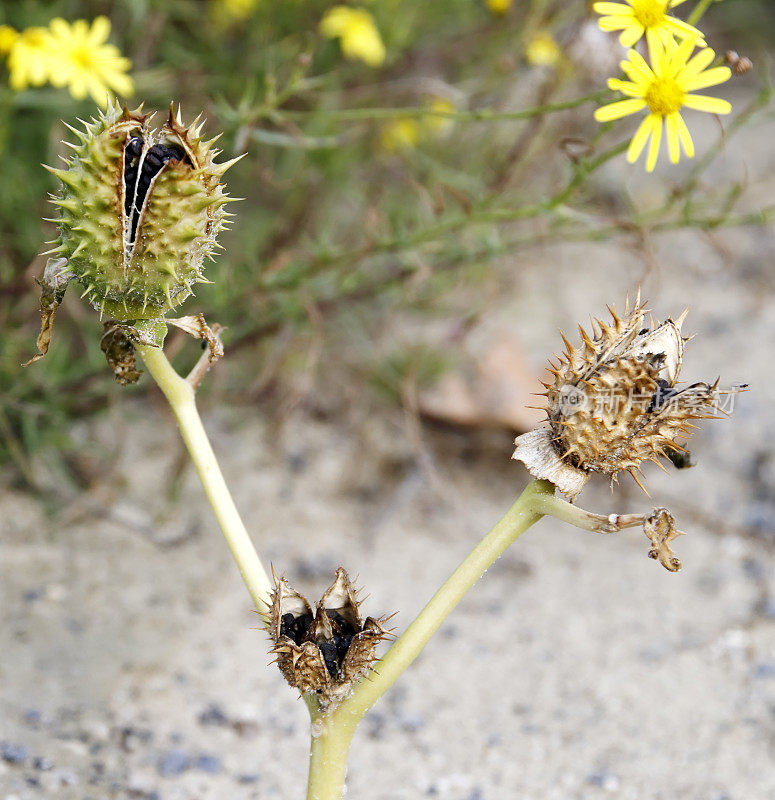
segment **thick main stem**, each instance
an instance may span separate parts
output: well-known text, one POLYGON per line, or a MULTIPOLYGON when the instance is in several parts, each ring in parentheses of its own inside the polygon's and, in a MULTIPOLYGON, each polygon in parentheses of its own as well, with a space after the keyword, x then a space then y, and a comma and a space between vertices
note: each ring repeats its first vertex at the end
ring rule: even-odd
POLYGON ((269 609, 271 583, 248 534, 226 484, 196 408, 194 391, 191 385, 177 374, 160 348, 138 344, 137 348, 150 374, 164 394, 175 416, 182 436, 201 481, 207 497, 242 577, 258 611, 263 614, 269 609))
POLYGON ((544 515, 538 508, 538 499, 554 493, 554 486, 546 481, 533 481, 496 525, 469 554, 435 594, 408 628, 379 662, 371 676, 357 685, 351 696, 333 711, 313 722, 313 737, 307 800, 341 800, 345 777, 347 754, 352 736, 359 721, 372 705, 400 676, 415 659, 451 612, 491 565, 519 536, 544 515))
POLYGON ((307 800, 341 800, 344 790, 350 745, 356 725, 342 724, 335 714, 328 719, 323 716, 313 719, 311 741, 307 800))

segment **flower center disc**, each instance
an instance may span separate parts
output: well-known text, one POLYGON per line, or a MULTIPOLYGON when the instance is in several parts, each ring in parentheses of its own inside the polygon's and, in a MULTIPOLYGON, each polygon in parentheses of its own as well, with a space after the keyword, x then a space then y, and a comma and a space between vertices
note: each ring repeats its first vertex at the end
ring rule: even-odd
POLYGON ((682 107, 685 97, 685 92, 678 82, 671 78, 658 78, 649 87, 645 96, 646 103, 653 114, 664 116, 674 113, 682 107))
POLYGON ((649 28, 657 26, 663 21, 665 16, 666 2, 663 0, 633 0, 632 5, 634 18, 645 28, 649 28))

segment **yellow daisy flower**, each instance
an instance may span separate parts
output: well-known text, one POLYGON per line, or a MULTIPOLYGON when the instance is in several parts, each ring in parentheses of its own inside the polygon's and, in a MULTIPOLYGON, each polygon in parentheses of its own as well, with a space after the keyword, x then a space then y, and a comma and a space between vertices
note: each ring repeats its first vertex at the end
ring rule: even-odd
POLYGON ((632 47, 645 34, 650 45, 654 38, 660 38, 665 45, 673 35, 681 39, 694 38, 704 44, 703 34, 696 28, 669 15, 667 11, 686 0, 625 0, 625 3, 613 2, 594 2, 593 7, 594 11, 602 15, 599 21, 600 28, 608 32, 621 30, 620 41, 623 46, 632 47))
POLYGON ((731 110, 731 104, 723 99, 691 93, 698 90, 719 84, 731 78, 731 70, 725 66, 708 68, 715 58, 714 50, 705 47, 691 58, 696 42, 688 38, 679 43, 670 38, 666 47, 657 39, 649 48, 651 67, 635 49, 628 52, 628 60, 621 62, 621 68, 630 80, 609 79, 608 86, 629 97, 597 109, 594 118, 601 122, 612 121, 645 109, 649 112, 634 135, 628 150, 629 163, 635 162, 651 138, 646 167, 649 172, 654 169, 659 151, 664 121, 666 129, 669 156, 672 163, 678 163, 681 145, 689 158, 694 157, 694 146, 689 132, 680 112, 683 107, 718 114, 728 114, 731 110))
POLYGON ((72 96, 77 99, 83 99, 88 93, 100 106, 107 107, 109 90, 122 95, 131 95, 134 90, 132 79, 126 74, 132 65, 128 58, 123 57, 117 47, 106 43, 111 28, 109 20, 103 16, 95 18, 90 28, 86 20, 77 20, 71 25, 62 18, 55 18, 50 22, 51 42, 53 47, 51 81, 56 86, 67 86, 72 96))
POLYGON ((47 82, 50 76, 51 42, 51 36, 47 28, 37 27, 30 27, 19 33, 14 38, 8 54, 9 84, 14 91, 21 91, 31 86, 40 86, 47 82))
POLYGON ((561 51, 559 46, 553 36, 549 32, 541 31, 533 35, 527 43, 525 50, 525 59, 529 65, 539 67, 543 66, 552 67, 556 65, 560 59, 561 55, 561 51))
POLYGON ((350 59, 359 59, 371 66, 380 66, 385 60, 386 50, 372 16, 367 10, 338 5, 328 10, 320 23, 320 31, 326 38, 338 38, 343 54, 350 59))
POLYGON ((414 118, 401 117, 387 122, 382 129, 380 139, 380 144, 383 149, 389 152, 394 152, 411 149, 417 145, 420 139, 421 131, 420 123, 414 118))
POLYGON ((500 15, 506 14, 510 9, 514 0, 485 0, 485 4, 492 13, 500 15))

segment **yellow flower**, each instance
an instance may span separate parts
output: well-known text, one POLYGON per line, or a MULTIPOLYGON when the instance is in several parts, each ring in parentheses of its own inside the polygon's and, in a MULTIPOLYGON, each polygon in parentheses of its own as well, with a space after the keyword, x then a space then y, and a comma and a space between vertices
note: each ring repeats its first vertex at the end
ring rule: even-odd
POLYGON ((394 152, 414 148, 420 140, 421 128, 420 124, 416 119, 409 117, 401 117, 390 121, 383 126, 380 138, 380 143, 383 149, 390 152, 394 152))
POLYGON ((602 15, 599 21, 600 28, 605 31, 621 30, 620 41, 623 46, 631 48, 645 33, 650 46, 657 37, 666 45, 673 35, 679 38, 694 38, 704 45, 704 35, 696 28, 667 14, 667 10, 680 4, 685 0, 625 0, 626 4, 615 2, 596 2, 593 6, 594 11, 602 15))
POLYGON ((77 99, 83 99, 88 93, 100 106, 107 107, 109 89, 126 96, 134 92, 132 79, 126 74, 132 65, 129 59, 123 57, 118 49, 113 45, 105 43, 110 33, 110 21, 101 15, 93 21, 91 28, 85 20, 77 20, 71 25, 62 18, 54 18, 50 24, 52 50, 50 82, 56 86, 67 86, 72 96, 77 99))
POLYGON ((646 169, 652 172, 658 156, 664 120, 666 129, 669 156, 672 163, 678 163, 681 145, 689 158, 694 156, 693 142, 680 112, 683 107, 718 114, 728 114, 731 110, 731 104, 723 99, 690 93, 696 90, 719 84, 731 78, 731 71, 727 66, 708 68, 715 58, 714 50, 706 47, 690 58, 695 48, 695 41, 688 38, 679 43, 670 38, 666 47, 657 39, 649 47, 651 67, 636 50, 629 50, 628 60, 621 62, 621 68, 631 80, 608 79, 609 88, 619 91, 629 98, 598 108, 594 117, 601 122, 615 120, 645 109, 649 111, 632 139, 628 152, 628 160, 633 164, 651 138, 646 169))
POLYGON ((496 14, 504 14, 508 12, 512 6, 513 0, 485 0, 485 4, 490 11, 496 14))
POLYGON ((342 5, 338 5, 328 10, 320 24, 320 31, 326 38, 338 38, 343 54, 350 59, 359 59, 371 66, 378 67, 384 62, 386 55, 385 48, 373 18, 369 12, 363 9, 352 8, 342 5))
POLYGON ((447 135, 453 126, 454 122, 447 114, 455 112, 455 105, 449 100, 439 97, 433 97, 429 103, 429 109, 432 113, 422 118, 422 123, 423 133, 429 136, 436 137, 447 135))
POLYGON ((243 21, 251 17, 255 11, 257 6, 258 0, 211 0, 209 7, 210 17, 213 23, 222 28, 230 25, 233 23, 243 21))
POLYGON ((18 32, 8 25, 0 25, 0 55, 4 55, 8 53, 19 36, 18 32))
POLYGON ((559 60, 561 55, 561 51, 557 43, 550 33, 546 32, 538 32, 528 41, 525 51, 525 57, 528 63, 532 66, 555 66, 559 60))
POLYGON ((50 78, 51 36, 47 28, 37 27, 29 27, 15 37, 8 54, 9 84, 14 91, 20 91, 25 89, 29 86, 41 86, 50 78))

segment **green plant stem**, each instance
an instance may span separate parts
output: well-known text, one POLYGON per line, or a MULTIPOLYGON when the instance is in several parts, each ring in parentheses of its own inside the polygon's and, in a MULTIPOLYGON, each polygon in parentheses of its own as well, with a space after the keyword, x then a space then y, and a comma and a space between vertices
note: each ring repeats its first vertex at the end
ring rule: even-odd
POLYGON ((257 610, 263 615, 268 610, 272 585, 248 534, 227 487, 197 410, 194 388, 174 370, 160 347, 138 345, 137 349, 149 372, 165 396, 177 421, 182 436, 196 469, 220 527, 257 610))
POLYGON ((343 725, 336 714, 332 714, 327 717, 323 715, 313 719, 311 740, 307 800, 339 800, 343 797, 350 745, 357 723, 343 725))
POLYGON ((404 118, 426 118, 433 117, 461 122, 488 122, 524 120, 550 113, 573 109, 590 102, 600 102, 610 94, 610 90, 602 89, 576 98, 514 111, 496 111, 491 108, 486 108, 475 110, 442 110, 419 106, 334 109, 322 109, 298 110, 277 108, 272 105, 265 105, 253 110, 239 121, 243 123, 252 124, 263 118, 268 118, 277 124, 290 121, 303 121, 310 118, 323 119, 339 122, 350 122, 404 118))
POLYGON ((715 0, 700 0, 687 19, 687 23, 691 25, 696 25, 710 5, 715 0))
POLYGON ((370 678, 359 683, 350 696, 331 712, 313 719, 313 732, 307 800, 341 800, 349 745, 357 724, 367 711, 417 657, 433 635, 465 595, 504 551, 523 533, 544 515, 537 504, 540 499, 554 494, 554 485, 546 481, 532 481, 505 515, 470 553, 434 595, 416 618, 380 661, 370 678))

